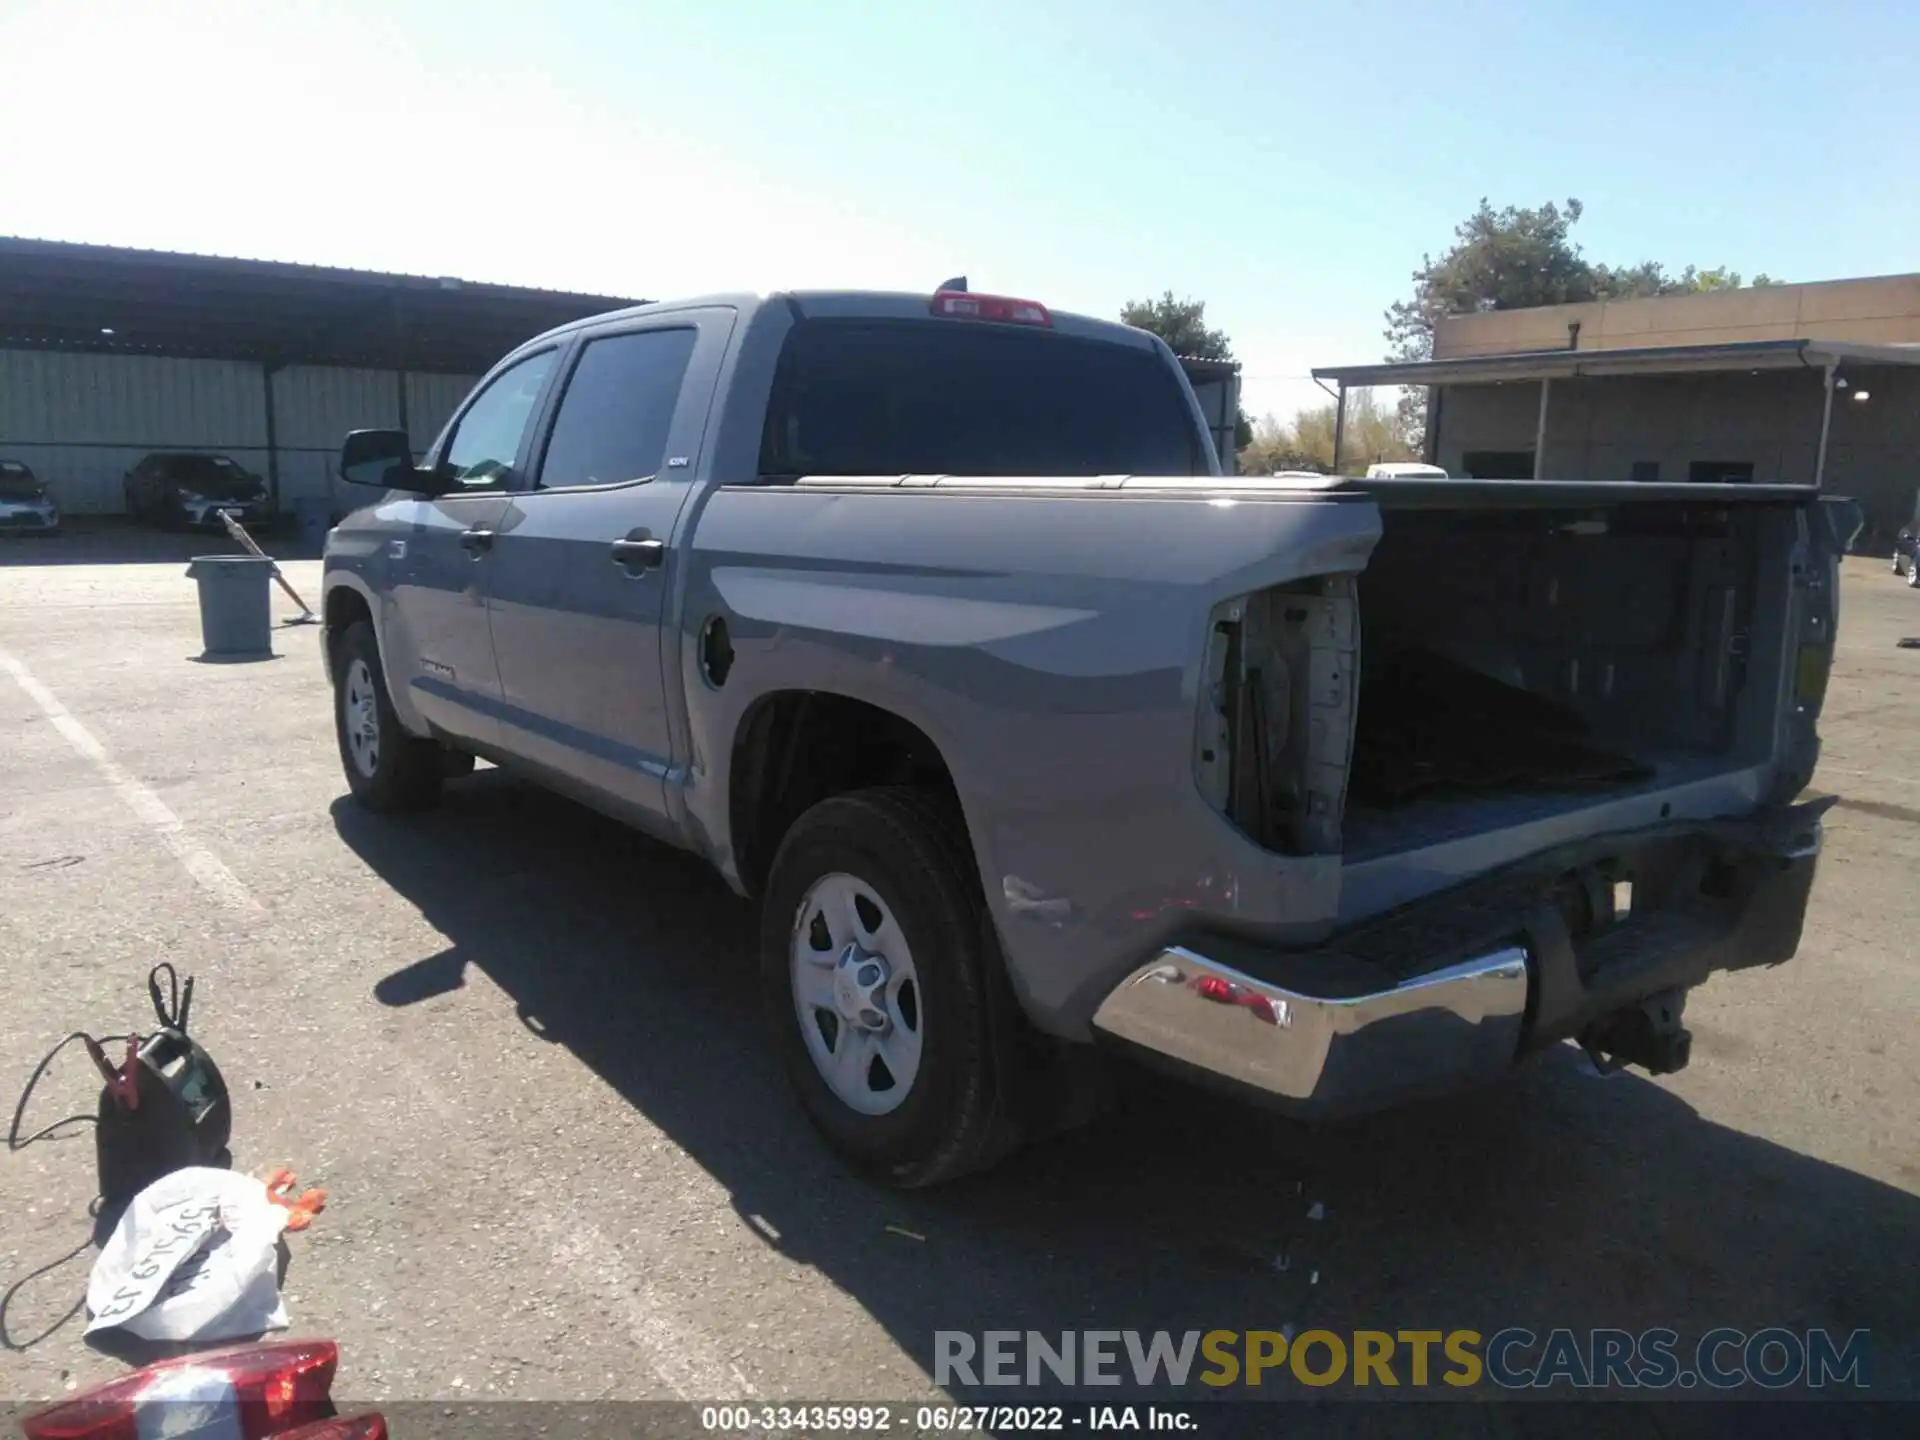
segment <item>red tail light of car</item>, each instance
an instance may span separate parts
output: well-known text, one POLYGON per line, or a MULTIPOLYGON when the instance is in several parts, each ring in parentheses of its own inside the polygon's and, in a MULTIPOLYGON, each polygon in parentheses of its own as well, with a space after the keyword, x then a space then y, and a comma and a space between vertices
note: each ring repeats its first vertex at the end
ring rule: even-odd
MULTIPOLYGON (((28 1440, 140 1440, 143 1435, 180 1431, 232 1440, 264 1440, 328 1417, 330 1389, 338 1363, 338 1346, 330 1340, 307 1340, 251 1345, 168 1360, 135 1371, 27 1417, 21 1424, 28 1440), (154 1422, 164 1409, 203 1411, 205 1417, 185 1426, 154 1422)), ((384 1436, 384 1421, 376 1431, 346 1432, 342 1435, 384 1436)))

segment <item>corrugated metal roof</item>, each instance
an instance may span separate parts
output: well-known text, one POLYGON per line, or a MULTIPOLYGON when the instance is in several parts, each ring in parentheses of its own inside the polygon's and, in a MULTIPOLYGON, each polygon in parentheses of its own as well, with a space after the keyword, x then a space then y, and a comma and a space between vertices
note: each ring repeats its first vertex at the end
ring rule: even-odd
POLYGON ((474 373, 529 337, 565 323, 639 303, 628 297, 600 296, 425 276, 60 242, 0 237, 0 346, 263 361, 273 365, 308 363, 474 373))

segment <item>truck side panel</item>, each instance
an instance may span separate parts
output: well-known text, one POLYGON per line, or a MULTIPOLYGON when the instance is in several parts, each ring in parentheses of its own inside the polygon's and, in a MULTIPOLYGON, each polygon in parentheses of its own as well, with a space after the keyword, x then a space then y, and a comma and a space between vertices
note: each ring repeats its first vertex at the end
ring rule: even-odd
POLYGON ((938 746, 962 798, 988 902, 1028 1011, 1042 1024, 1078 1036, 1122 957, 1140 954, 1197 914, 1283 939, 1311 940, 1330 926, 1338 905, 1339 857, 1281 857, 1259 850, 1202 800, 1192 770, 1195 703, 1210 608, 1220 600, 1292 579, 1360 571, 1379 533, 1378 511, 1365 500, 966 494, 740 486, 713 491, 686 545, 681 657, 692 732, 690 762, 680 774, 688 839, 740 884, 728 826, 732 746, 754 702, 783 691, 823 691, 870 702, 915 724, 938 746), (695 637, 712 616, 726 619, 735 659, 718 689, 700 675, 695 637))

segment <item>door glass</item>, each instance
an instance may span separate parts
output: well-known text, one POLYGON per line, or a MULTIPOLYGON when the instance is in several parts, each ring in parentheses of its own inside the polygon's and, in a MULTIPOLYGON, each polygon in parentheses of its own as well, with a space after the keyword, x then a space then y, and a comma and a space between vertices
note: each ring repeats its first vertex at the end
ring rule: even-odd
POLYGON ((545 380, 553 365, 557 352, 549 350, 525 359, 496 376, 463 413, 440 462, 448 478, 464 491, 504 488, 545 380))
POLYGON ((626 333, 592 341, 585 348, 568 381, 554 424, 539 478, 540 488, 608 485, 653 477, 661 466, 674 413, 697 335, 692 327, 626 333))

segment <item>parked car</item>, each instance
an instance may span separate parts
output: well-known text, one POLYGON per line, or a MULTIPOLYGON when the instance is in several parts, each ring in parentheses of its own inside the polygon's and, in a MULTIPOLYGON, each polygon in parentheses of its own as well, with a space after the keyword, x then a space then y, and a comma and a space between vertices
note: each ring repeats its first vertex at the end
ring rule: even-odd
POLYGON ((47 493, 43 484, 25 463, 0 458, 0 533, 50 535, 59 533, 61 518, 57 506, 47 493))
POLYGON ((1370 464, 1367 470, 1366 479, 1411 479, 1444 480, 1449 478, 1448 473, 1444 468, 1424 463, 1402 462, 1370 464))
POLYGON ((1910 587, 1920 588, 1920 564, 1916 560, 1916 528, 1912 524, 1901 528, 1896 534, 1892 562, 1892 571, 1897 576, 1905 576, 1910 587))
POLYGON ((127 513, 138 522, 163 526, 220 529, 219 512, 231 513, 244 524, 259 525, 271 518, 270 498, 264 480, 223 454, 166 452, 144 456, 124 477, 123 488, 127 513))
POLYGON ((483 756, 707 859, 761 910, 759 987, 771 1033, 808 1116, 843 1156, 897 1185, 928 1184, 980 1166, 1081 1112, 1101 1041, 1313 1118, 1342 1116, 1502 1075, 1528 1054, 1576 1038, 1598 1062, 1677 1071, 1690 1057, 1684 998, 1712 972, 1780 963, 1796 952, 1828 802, 1794 803, 1813 773, 1834 628, 1839 529, 1805 487, 1222 477, 1180 364, 1147 333, 1012 299, 945 290, 930 296, 806 293, 651 305, 589 319, 532 339, 493 367, 417 467, 397 430, 349 435, 340 474, 390 492, 331 532, 324 558, 324 648, 345 783, 374 812, 428 805, 464 757, 483 756))

